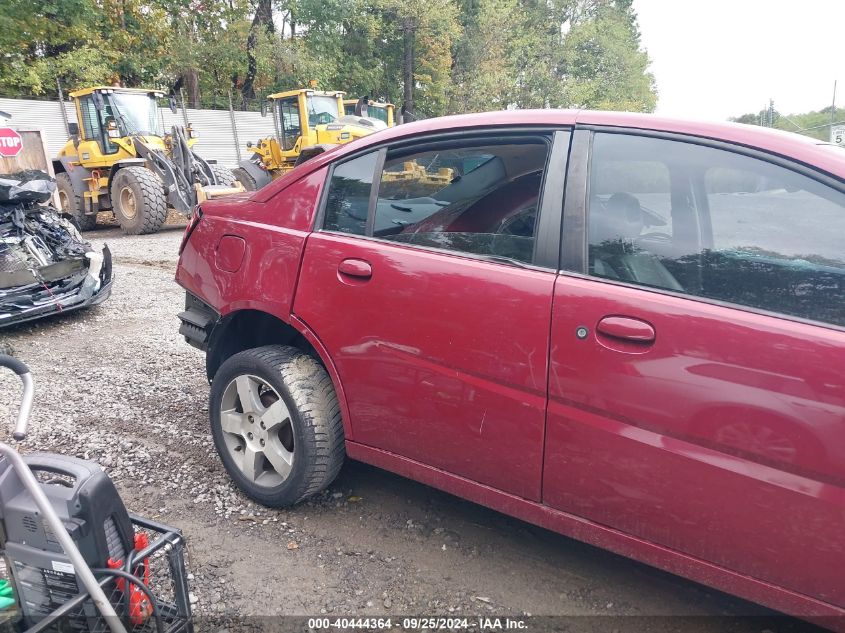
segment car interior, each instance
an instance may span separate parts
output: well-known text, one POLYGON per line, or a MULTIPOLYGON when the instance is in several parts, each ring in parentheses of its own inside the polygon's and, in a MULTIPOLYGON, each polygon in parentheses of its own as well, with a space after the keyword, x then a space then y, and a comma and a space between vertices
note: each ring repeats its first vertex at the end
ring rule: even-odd
POLYGON ((500 144, 388 157, 377 204, 374 236, 398 242, 500 257, 526 262, 532 261, 537 206, 548 149, 546 142, 500 144), (409 164, 425 167, 417 179, 418 189, 430 188, 426 195, 414 195, 414 187, 390 177, 391 169, 409 164), (428 175, 448 173, 451 177, 445 186, 438 187, 427 181, 428 175))

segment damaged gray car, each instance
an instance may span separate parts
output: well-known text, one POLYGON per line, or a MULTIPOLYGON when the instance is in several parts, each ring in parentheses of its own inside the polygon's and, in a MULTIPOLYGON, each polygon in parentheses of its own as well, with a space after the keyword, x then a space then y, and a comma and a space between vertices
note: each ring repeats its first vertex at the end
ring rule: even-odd
POLYGON ((108 246, 97 252, 84 240, 71 220, 48 203, 55 188, 55 183, 49 175, 40 171, 31 170, 8 175, 0 175, 0 327, 71 311, 101 303, 109 297, 112 284, 112 261, 108 246))

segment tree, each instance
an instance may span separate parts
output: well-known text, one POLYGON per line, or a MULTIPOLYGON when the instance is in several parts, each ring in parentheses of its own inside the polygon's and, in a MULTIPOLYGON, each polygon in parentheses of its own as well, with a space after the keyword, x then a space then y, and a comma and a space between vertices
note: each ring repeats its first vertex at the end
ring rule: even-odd
POLYGON ((566 80, 560 106, 597 109, 614 109, 639 112, 652 112, 656 106, 657 96, 653 75, 648 71, 649 60, 647 54, 640 48, 640 39, 635 16, 629 2, 623 1, 600 6, 592 18, 572 26, 564 41, 562 63, 566 71, 566 80))

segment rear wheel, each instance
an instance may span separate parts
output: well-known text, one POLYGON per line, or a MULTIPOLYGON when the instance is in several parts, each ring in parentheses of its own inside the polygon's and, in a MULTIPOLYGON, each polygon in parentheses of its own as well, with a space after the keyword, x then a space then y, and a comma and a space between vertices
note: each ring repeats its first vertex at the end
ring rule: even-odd
POLYGON ((163 184, 160 178, 153 172, 143 167, 126 167, 119 170, 113 179, 111 189, 112 204, 116 218, 124 233, 129 235, 148 234, 157 232, 166 219, 167 207, 163 184))
POLYGON ((237 178, 233 171, 223 166, 217 165, 212 165, 211 168, 219 185, 223 185, 232 187, 236 186, 237 178))
POLYGON ((57 191, 61 209, 66 214, 70 215, 81 231, 87 231, 95 228, 97 218, 96 214, 86 215, 84 212, 84 204, 82 196, 76 195, 70 177, 65 173, 60 173, 56 175, 57 191))
POLYGON ((255 179, 243 168, 236 168, 233 172, 236 178, 243 186, 248 191, 255 191, 259 188, 255 179))
POLYGON ((296 348, 276 345, 251 349, 234 355, 221 365, 212 382, 209 411, 213 440, 225 467, 237 486, 253 499, 267 506, 280 507, 294 504, 324 489, 334 480, 343 462, 345 452, 342 425, 338 401, 330 378, 324 368, 312 357, 296 348))

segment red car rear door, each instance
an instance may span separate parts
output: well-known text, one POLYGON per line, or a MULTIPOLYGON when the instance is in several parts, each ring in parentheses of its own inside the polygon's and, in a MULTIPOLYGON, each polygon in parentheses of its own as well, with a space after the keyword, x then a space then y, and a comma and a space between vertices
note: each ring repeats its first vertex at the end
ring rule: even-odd
POLYGON ((582 166, 567 185, 562 274, 555 285, 552 327, 549 412, 542 498, 549 505, 741 573, 841 606, 845 605, 845 542, 840 535, 845 508, 845 331, 845 194, 838 182, 797 164, 737 147, 618 129, 577 130, 572 150, 582 166))
POLYGON ((352 434, 348 440, 382 449, 527 498, 539 500, 546 403, 547 357, 553 285, 555 281, 562 191, 569 132, 486 133, 443 140, 420 138, 411 146, 389 148, 356 157, 333 167, 319 229, 308 238, 293 310, 318 336, 331 354, 347 398, 352 434), (544 180, 548 161, 554 164, 555 179, 544 180))

